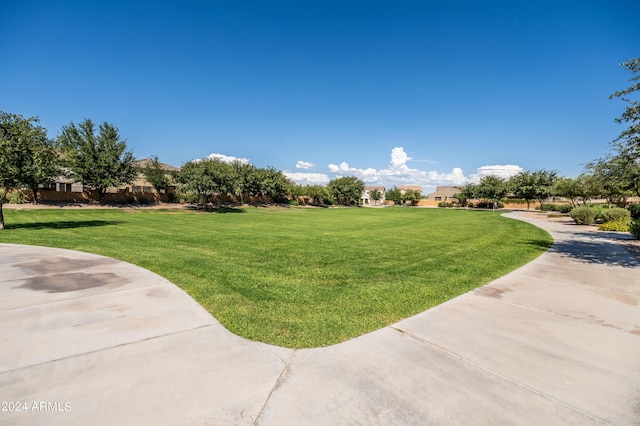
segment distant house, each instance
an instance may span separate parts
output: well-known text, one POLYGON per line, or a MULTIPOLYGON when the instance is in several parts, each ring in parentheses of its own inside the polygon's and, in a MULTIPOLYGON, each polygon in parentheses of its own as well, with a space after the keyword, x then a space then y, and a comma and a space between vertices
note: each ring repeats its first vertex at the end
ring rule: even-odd
MULTIPOLYGON (((131 184, 118 187, 107 188, 105 200, 109 201, 122 201, 140 196, 144 196, 148 199, 159 200, 162 198, 158 192, 146 179, 142 170, 152 162, 149 158, 134 161, 133 166, 139 171, 131 184)), ((87 201, 90 199, 82 184, 62 176, 55 179, 50 184, 39 185, 41 200, 58 201, 76 202, 87 201)), ((180 170, 180 169, 166 164, 161 163, 161 167, 169 173, 180 170)), ((169 187, 168 192, 172 192, 178 186, 174 184, 169 187)))
POLYGON ((461 188, 458 186, 437 186, 435 192, 428 194, 427 199, 438 202, 452 202, 457 201, 456 195, 461 192, 461 188))
POLYGON ((361 205, 366 205, 364 206, 370 205, 374 206, 379 205, 384 205, 385 199, 386 191, 384 186, 365 186, 364 190, 361 197, 361 205), (379 191, 380 197, 378 200, 374 200, 370 195, 375 191, 379 191))
POLYGON ((404 195, 406 192, 411 190, 420 192, 422 194, 423 189, 421 186, 413 185, 403 185, 405 186, 400 186, 396 188, 400 191, 400 193, 404 195))
MULTIPOLYGON (((123 189, 127 192, 138 193, 156 194, 158 193, 150 182, 148 182, 142 170, 147 167, 152 163, 152 160, 148 158, 134 161, 133 166, 139 171, 134 181, 129 186, 118 188, 121 193, 123 189)), ((162 163, 160 163, 160 167, 168 173, 179 171, 179 168, 162 163)), ((172 192, 178 185, 173 184, 169 186, 168 192, 172 192)))

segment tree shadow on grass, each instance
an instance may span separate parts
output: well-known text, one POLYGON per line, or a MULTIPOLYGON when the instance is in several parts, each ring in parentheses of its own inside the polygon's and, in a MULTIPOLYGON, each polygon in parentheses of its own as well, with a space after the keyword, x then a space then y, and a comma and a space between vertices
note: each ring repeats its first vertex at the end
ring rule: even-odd
POLYGON ((552 246, 553 242, 548 240, 542 239, 534 239, 532 240, 526 241, 525 244, 532 245, 548 250, 552 246))
POLYGON ((185 209, 192 211, 206 213, 245 213, 245 209, 236 207, 222 206, 205 206, 204 208, 201 206, 189 206, 185 209))
POLYGON ((84 221, 69 221, 47 222, 20 223, 16 224, 8 224, 4 227, 7 229, 64 229, 83 228, 105 226, 112 226, 120 224, 124 222, 118 221, 92 220, 88 220, 84 221))

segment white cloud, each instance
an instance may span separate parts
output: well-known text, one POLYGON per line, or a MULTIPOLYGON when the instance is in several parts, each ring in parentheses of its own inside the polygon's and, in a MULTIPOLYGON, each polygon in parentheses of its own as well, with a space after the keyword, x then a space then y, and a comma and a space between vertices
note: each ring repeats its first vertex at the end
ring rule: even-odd
POLYGON ((296 164, 296 168, 306 170, 311 169, 315 167, 315 164, 311 163, 312 162, 298 161, 296 164))
POLYGON ((312 173, 296 172, 284 171, 283 174, 287 177, 293 181, 298 184, 306 185, 321 184, 325 184, 329 183, 331 179, 328 175, 320 173, 312 173))
POLYGON ((239 158, 237 157, 224 155, 224 154, 213 153, 206 157, 212 159, 217 159, 223 162, 227 163, 231 163, 235 161, 238 161, 243 164, 249 164, 250 160, 246 158, 239 158))
POLYGON ((505 178, 511 177, 523 170, 519 165, 505 165, 483 166, 477 169, 476 173, 466 177, 461 168, 455 167, 449 172, 429 171, 412 168, 406 164, 413 159, 400 147, 394 147, 391 152, 391 161, 387 168, 381 169, 352 167, 344 161, 338 165, 329 163, 329 171, 337 176, 356 176, 368 184, 378 184, 387 187, 406 185, 421 185, 425 194, 432 192, 436 186, 451 186, 464 185, 469 182, 478 182, 483 175, 494 175, 505 178))
POLYGON ((510 165, 491 165, 483 166, 478 168, 476 174, 472 174, 469 178, 470 181, 475 183, 479 182, 482 177, 491 175, 505 179, 508 179, 513 176, 525 170, 522 167, 515 165, 508 164, 510 165))
POLYGON ((407 155, 402 147, 397 147, 392 149, 391 156, 391 168, 399 168, 405 165, 408 161, 413 159, 407 155))

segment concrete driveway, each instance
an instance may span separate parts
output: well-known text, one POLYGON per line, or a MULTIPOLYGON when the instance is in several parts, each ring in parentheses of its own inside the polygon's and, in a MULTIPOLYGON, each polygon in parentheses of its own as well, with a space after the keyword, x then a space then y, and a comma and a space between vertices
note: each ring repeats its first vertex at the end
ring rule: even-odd
POLYGON ((640 263, 615 241, 622 236, 514 212, 510 217, 528 221, 548 230, 556 240, 552 249, 531 263, 491 283, 416 316, 347 342, 325 348, 292 350, 252 342, 233 335, 179 288, 161 277, 133 265, 98 256, 50 248, 0 244, 0 423, 15 425, 273 424, 277 425, 392 424, 606 424, 625 425, 640 424, 640 263))

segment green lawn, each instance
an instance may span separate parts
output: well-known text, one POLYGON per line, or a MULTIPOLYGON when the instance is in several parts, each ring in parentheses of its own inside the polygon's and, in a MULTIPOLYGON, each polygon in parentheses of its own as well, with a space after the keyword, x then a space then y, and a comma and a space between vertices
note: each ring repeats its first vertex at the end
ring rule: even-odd
POLYGON ((488 282, 526 263, 544 252, 553 241, 545 231, 522 222, 504 218, 493 212, 416 208, 356 209, 251 208, 219 213, 154 210, 81 209, 5 210, 7 229, 0 232, 0 242, 40 245, 74 249, 118 258, 147 268, 165 277, 185 290, 231 331, 246 338, 287 347, 312 347, 333 344, 364 334, 415 314, 488 282))

